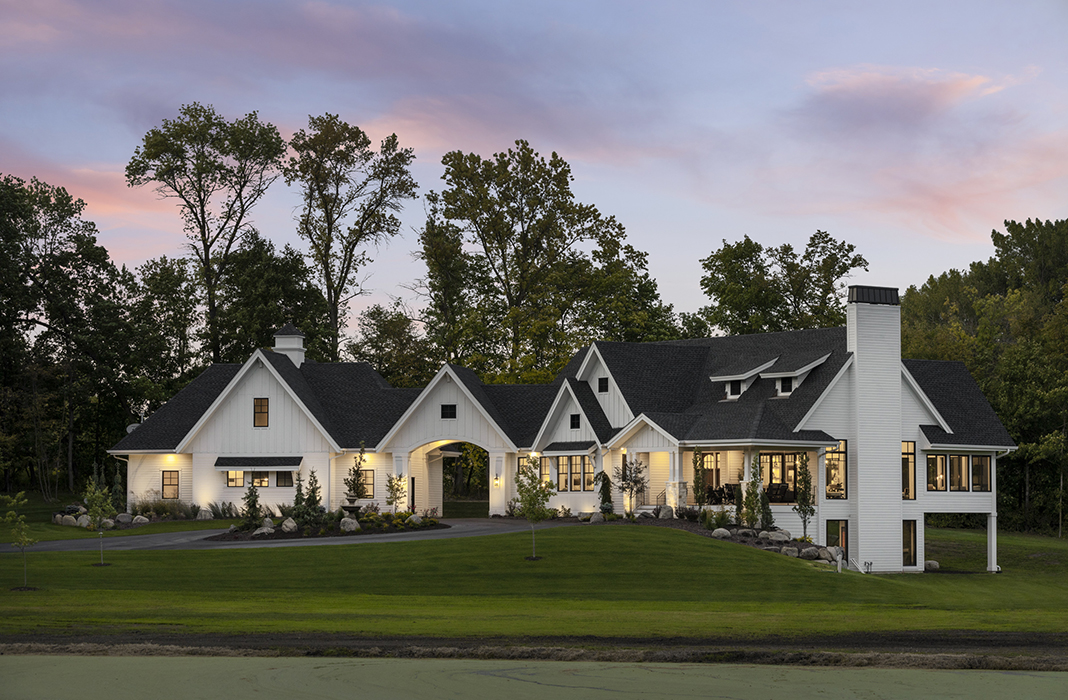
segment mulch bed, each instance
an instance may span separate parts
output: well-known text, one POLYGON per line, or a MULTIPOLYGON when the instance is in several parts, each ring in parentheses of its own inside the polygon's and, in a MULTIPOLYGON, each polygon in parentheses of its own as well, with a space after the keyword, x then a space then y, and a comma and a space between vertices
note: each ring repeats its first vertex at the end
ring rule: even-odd
POLYGON ((352 532, 343 532, 338 523, 331 523, 326 527, 320 530, 314 530, 310 528, 299 529, 292 533, 287 533, 277 526, 272 534, 263 534, 253 537, 252 533, 247 531, 233 530, 205 538, 210 541, 256 541, 300 539, 330 537, 357 537, 365 535, 447 529, 451 526, 440 523, 432 525, 398 528, 391 525, 386 527, 378 528, 364 526, 359 530, 352 532))

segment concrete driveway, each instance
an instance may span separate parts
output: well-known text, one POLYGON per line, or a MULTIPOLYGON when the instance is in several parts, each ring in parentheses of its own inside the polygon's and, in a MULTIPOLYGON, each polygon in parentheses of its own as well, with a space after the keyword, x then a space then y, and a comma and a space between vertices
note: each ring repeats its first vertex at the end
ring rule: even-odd
MULTIPOLYGON (((451 519, 439 521, 451 527, 444 529, 367 535, 281 540, 234 542, 209 541, 205 538, 225 532, 225 529, 123 536, 106 538, 104 546, 107 551, 225 549, 346 545, 380 542, 447 539, 531 531, 527 521, 498 518, 451 519)), ((98 538, 40 542, 26 551, 30 552, 65 552, 98 551, 101 545, 98 538)), ((561 522, 548 521, 536 526, 536 530, 579 524, 574 521, 561 522)), ((0 546, 0 552, 19 552, 15 547, 5 544, 0 546)))

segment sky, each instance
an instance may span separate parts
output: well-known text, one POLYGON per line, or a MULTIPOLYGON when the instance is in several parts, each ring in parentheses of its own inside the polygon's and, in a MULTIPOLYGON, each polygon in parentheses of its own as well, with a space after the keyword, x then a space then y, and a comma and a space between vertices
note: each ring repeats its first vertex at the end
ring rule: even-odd
MULTIPOLYGON (((183 255, 186 240, 177 207, 147 187, 127 188, 123 169, 148 130, 176 117, 181 105, 200 101, 232 120, 253 111, 288 138, 312 116, 330 112, 364 129, 375 143, 392 133, 417 156, 412 170, 422 193, 442 190, 442 155, 454 149, 489 157, 524 138, 544 156, 557 151, 572 167, 576 197, 621 221, 633 246, 645 251, 664 300, 685 312, 708 303, 700 290, 701 260, 726 242, 747 236, 766 245, 803 245, 817 229, 853 244, 871 265, 849 282, 906 289, 942 272, 991 257, 990 233, 1008 220, 1068 218, 1068 1, 943 1, 549 2, 365 2, 260 0, 163 2, 154 0, 0 0, 0 172, 64 187, 87 203, 86 212, 115 261, 133 268, 158 255, 183 255)), ((412 255, 425 214, 422 198, 404 207, 404 233, 376 252, 355 310, 399 297, 418 307, 410 287, 425 271, 412 255)), ((276 243, 305 248, 294 230, 299 193, 278 180, 252 214, 256 227, 276 243)))

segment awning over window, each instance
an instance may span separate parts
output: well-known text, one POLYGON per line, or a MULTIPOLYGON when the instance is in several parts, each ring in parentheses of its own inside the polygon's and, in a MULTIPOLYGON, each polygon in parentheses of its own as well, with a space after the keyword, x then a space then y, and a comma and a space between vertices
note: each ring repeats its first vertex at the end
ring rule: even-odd
POLYGON ((542 453, 544 455, 550 455, 571 454, 587 452, 597 444, 593 441, 580 441, 576 442, 555 442, 545 447, 542 453))
POLYGON ((303 456, 228 456, 216 458, 214 468, 218 471, 299 471, 303 456))

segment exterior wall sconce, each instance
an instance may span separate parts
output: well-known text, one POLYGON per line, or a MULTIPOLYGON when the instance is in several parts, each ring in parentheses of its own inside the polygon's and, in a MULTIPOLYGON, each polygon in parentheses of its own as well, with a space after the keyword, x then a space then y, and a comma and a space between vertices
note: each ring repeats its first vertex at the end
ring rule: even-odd
POLYGON ((500 474, 496 474, 493 480, 493 484, 494 488, 500 488, 501 484, 501 481, 500 474))

